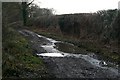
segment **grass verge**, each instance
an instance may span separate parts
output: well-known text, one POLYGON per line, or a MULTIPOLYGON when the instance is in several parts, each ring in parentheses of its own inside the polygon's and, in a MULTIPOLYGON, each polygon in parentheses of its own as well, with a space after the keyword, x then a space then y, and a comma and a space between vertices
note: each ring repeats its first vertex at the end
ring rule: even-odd
POLYGON ((41 58, 35 56, 34 54, 33 56, 32 50, 29 44, 28 40, 27 40, 15 30, 13 28, 9 27, 3 27, 3 46, 2 50, 3 50, 2 56, 3 54, 2 61, 2 73, 3 79, 6 78, 36 78, 47 77, 48 75, 47 76, 47 71, 45 66, 41 58))

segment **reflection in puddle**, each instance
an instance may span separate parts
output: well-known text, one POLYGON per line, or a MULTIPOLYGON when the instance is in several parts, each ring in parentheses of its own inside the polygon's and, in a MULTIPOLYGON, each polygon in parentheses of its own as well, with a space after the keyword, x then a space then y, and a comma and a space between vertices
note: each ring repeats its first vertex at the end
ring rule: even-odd
POLYGON ((58 53, 44 53, 40 54, 36 54, 39 56, 43 56, 50 57, 64 57, 64 54, 58 53))

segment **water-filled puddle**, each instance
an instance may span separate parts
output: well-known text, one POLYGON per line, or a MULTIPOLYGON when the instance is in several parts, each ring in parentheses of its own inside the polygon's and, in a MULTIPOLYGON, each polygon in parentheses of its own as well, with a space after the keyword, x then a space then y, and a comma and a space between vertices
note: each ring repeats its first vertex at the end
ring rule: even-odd
MULTIPOLYGON (((72 44, 66 43, 59 41, 54 40, 50 38, 47 38, 43 36, 39 35, 36 36, 46 38, 46 40, 47 40, 53 44, 48 44, 50 43, 43 45, 40 46, 42 47, 49 53, 45 53, 37 54, 38 56, 51 57, 70 57, 77 58, 81 58, 89 62, 93 65, 103 68, 108 68, 107 66, 110 64, 108 64, 104 61, 102 60, 98 60, 96 55, 94 53, 90 53, 90 52, 86 54, 81 54, 81 50, 77 47, 72 44)), ((117 69, 109 68, 110 70, 111 70, 115 72, 117 72, 117 69)))

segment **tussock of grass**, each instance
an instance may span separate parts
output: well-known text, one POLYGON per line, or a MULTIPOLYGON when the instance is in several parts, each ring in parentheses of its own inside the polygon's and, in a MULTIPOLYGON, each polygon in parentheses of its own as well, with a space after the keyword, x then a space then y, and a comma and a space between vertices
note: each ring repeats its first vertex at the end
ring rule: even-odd
POLYGON ((7 28, 6 27, 2 28, 6 30, 3 30, 3 54, 2 52, 3 56, 3 64, 2 62, 3 68, 3 78, 16 77, 24 77, 26 78, 31 77, 31 78, 35 77, 35 78, 43 76, 46 74, 47 76, 46 71, 46 69, 44 65, 42 60, 40 58, 33 55, 32 50, 29 45, 27 40, 25 38, 12 28, 11 27, 7 28))

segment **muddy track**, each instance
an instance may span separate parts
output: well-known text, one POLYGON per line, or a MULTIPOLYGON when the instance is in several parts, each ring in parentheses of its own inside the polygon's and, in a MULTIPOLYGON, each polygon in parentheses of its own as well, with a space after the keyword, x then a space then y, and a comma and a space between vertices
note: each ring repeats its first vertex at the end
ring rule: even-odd
POLYGON ((26 30, 20 30, 19 32, 28 38, 33 49, 34 49, 34 53, 40 57, 44 60, 46 66, 47 66, 49 74, 50 74, 54 77, 59 78, 119 78, 119 74, 116 72, 114 72, 109 69, 99 67, 94 65, 82 58, 70 57, 62 56, 64 57, 59 57, 43 56, 40 54, 44 54, 49 52, 50 53, 54 53, 51 51, 55 51, 55 53, 57 52, 62 53, 59 51, 55 50, 51 50, 51 48, 47 47, 48 48, 41 47, 45 45, 50 45, 53 43, 50 40, 43 36, 41 36, 33 32, 26 30))

